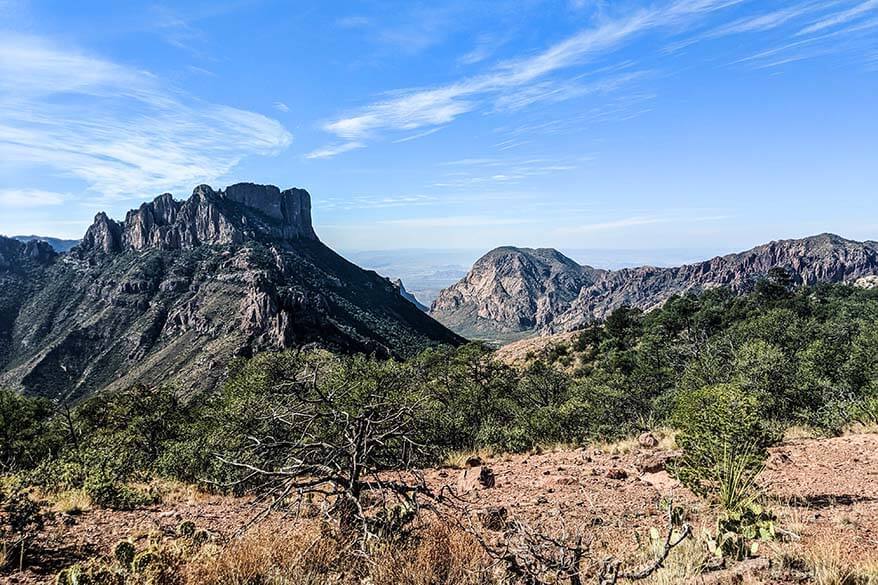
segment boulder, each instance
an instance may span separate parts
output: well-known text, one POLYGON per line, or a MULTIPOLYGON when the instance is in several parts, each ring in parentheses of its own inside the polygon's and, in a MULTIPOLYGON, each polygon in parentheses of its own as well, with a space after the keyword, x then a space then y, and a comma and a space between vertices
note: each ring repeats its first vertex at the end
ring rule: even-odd
POLYGON ((670 462, 678 458, 680 454, 677 452, 656 452, 640 460, 637 464, 638 471, 642 473, 656 473, 665 470, 669 462, 670 462))

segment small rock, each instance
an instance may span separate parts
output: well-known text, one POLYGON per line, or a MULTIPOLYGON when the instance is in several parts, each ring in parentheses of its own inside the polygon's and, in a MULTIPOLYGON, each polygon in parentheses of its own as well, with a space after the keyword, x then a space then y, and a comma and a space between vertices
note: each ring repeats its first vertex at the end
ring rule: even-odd
POLYGON ((669 462, 677 458, 678 454, 673 452, 659 452, 653 454, 637 463, 638 470, 642 473, 656 473, 665 470, 669 462))
POLYGON ((614 467, 608 470, 605 475, 608 479, 617 480, 625 480, 628 476, 627 472, 623 469, 614 467))
POLYGON ((493 472, 490 468, 484 467, 476 467, 463 470, 457 482, 457 488, 459 493, 464 493, 479 489, 486 489, 495 487, 495 477, 493 472))
POLYGON ((650 432, 643 432, 638 438, 638 444, 642 447, 648 449, 652 449, 658 446, 659 442, 657 438, 650 432))
POLYGON ((494 473, 492 469, 487 467, 482 467, 479 474, 479 483, 485 488, 491 488, 495 487, 495 477, 494 473))

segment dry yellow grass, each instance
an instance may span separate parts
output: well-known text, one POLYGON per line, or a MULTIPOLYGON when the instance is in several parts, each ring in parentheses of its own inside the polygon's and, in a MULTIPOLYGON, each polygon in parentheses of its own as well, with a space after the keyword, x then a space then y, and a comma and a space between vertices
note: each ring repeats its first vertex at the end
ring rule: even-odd
POLYGON ((447 454, 444 459, 443 466, 458 469, 462 469, 466 467, 467 460, 473 457, 477 457, 483 461, 494 457, 499 454, 493 449, 489 448, 483 448, 472 450, 454 451, 447 454))
MULTIPOLYGON (((611 455, 624 455, 638 450, 640 447, 637 436, 625 438, 621 440, 609 442, 599 442, 594 444, 593 447, 611 455)), ((650 432, 658 439, 659 443, 655 448, 661 450, 672 450, 676 448, 676 431, 668 428, 659 428, 650 432)))
POLYGON ((809 545, 804 553, 804 559, 811 571, 815 585, 878 585, 878 552, 873 553, 870 557, 857 559, 853 562, 842 554, 842 544, 836 540, 822 540, 809 545))
POLYGON ((702 572, 705 562, 709 556, 706 545, 702 538, 694 536, 671 551, 662 569, 653 574, 649 579, 642 582, 646 585, 675 585, 694 581, 702 572))
POLYGON ((785 429, 783 435, 783 442, 787 442, 819 438, 826 435, 815 429, 809 426, 799 425, 793 425, 785 429))
POLYGON ((187 582, 199 585, 249 585, 255 583, 294 585, 315 585, 324 583, 386 585, 426 585, 437 584, 478 585, 490 583, 486 569, 487 564, 477 544, 472 537, 439 524, 429 526, 411 545, 401 546, 390 543, 375 546, 367 556, 361 553, 355 543, 316 521, 299 521, 294 523, 265 525, 255 528, 225 547, 207 546, 192 560, 187 569, 187 582))
POLYGON ((208 499, 208 495, 195 485, 172 480, 163 479, 161 480, 154 480, 148 484, 146 489, 152 493, 158 493, 161 497, 162 501, 166 503, 176 503, 195 504, 202 503, 208 499))
POLYGON ((79 514, 87 511, 91 509, 92 503, 91 499, 83 489, 78 489, 61 492, 52 496, 53 507, 56 512, 64 514, 73 515, 79 514))

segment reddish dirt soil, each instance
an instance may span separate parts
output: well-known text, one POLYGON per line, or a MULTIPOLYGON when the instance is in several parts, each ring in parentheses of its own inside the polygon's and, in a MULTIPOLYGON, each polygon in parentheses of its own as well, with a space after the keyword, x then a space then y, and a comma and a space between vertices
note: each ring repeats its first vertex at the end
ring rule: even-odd
POLYGON ((802 540, 796 549, 820 542, 839 542, 842 556, 851 561, 861 560, 868 554, 878 552, 878 434, 861 434, 828 439, 796 441, 773 449, 763 479, 769 492, 779 503, 774 508, 780 519, 794 531, 799 530, 802 540))
MULTIPOLYGON (((495 486, 486 490, 472 477, 479 469, 430 469, 425 474, 429 485, 435 489, 450 485, 460 495, 458 504, 476 508, 505 507, 509 516, 547 530, 580 525, 595 526, 595 549, 624 557, 637 551, 636 533, 642 538, 650 528, 665 525, 660 503, 666 497, 683 506, 696 526, 710 526, 714 522, 710 508, 663 472, 642 474, 637 467, 657 451, 640 448, 620 456, 588 448, 575 450, 495 457, 482 462, 494 472, 495 486)), ((852 561, 878 549, 878 434, 864 434, 828 439, 794 441, 773 449, 763 479, 781 525, 795 533, 799 540, 771 547, 765 554, 777 554, 779 546, 796 553, 825 540, 840 542, 843 554, 852 561)), ((85 558, 108 553, 116 542, 124 538, 144 538, 157 532, 171 537, 182 520, 192 520, 221 539, 230 537, 258 512, 249 499, 202 495, 131 512, 118 512, 94 509, 69 519, 59 514, 40 535, 28 557, 30 564, 23 573, 0 576, 0 583, 28 584, 51 583, 57 570, 85 558)), ((761 583, 782 583, 788 581, 767 578, 761 583)))

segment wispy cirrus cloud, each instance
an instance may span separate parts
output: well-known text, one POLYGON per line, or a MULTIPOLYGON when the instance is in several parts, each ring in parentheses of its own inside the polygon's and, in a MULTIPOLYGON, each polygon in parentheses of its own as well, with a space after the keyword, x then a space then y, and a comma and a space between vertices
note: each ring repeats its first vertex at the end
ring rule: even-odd
POLYGON ((859 18, 868 13, 878 10, 878 0, 868 0, 849 9, 837 12, 819 20, 800 30, 797 34, 798 36, 816 33, 839 25, 845 24, 859 18))
POLYGON ((820 34, 808 36, 801 39, 762 50, 737 60, 732 63, 748 63, 757 68, 767 68, 821 56, 835 54, 845 51, 865 51, 864 61, 868 61, 868 49, 856 44, 865 40, 872 43, 872 50, 876 48, 873 32, 878 26, 878 18, 872 18, 851 24, 845 27, 820 34))
POLYGON ((622 18, 604 21, 598 26, 585 29, 535 55, 501 63, 487 72, 441 86, 400 91, 363 108, 358 112, 330 121, 323 126, 324 130, 346 141, 361 144, 385 131, 412 131, 427 127, 447 124, 464 114, 483 108, 490 104, 516 103, 512 96, 526 88, 536 101, 554 96, 559 97, 566 91, 571 96, 570 87, 556 91, 549 87, 546 80, 547 76, 586 62, 591 58, 619 46, 643 32, 662 27, 677 25, 688 20, 738 3, 743 0, 677 0, 666 6, 638 10, 622 18))
POLYGON ((227 174, 247 155, 272 155, 289 146, 293 136, 278 122, 261 114, 201 100, 168 86, 151 73, 90 55, 74 47, 61 46, 41 38, 7 31, 0 36, 0 160, 14 167, 41 167, 83 180, 97 196, 105 198, 135 197, 166 190, 189 188, 193 183, 213 181, 227 174))
POLYGON ((531 220, 520 218, 502 218, 491 215, 466 215, 464 216, 430 217, 411 218, 384 220, 377 223, 385 225, 410 228, 462 228, 528 224, 531 220))
POLYGON ((0 189, 0 207, 26 208, 52 206, 63 204, 67 195, 49 191, 33 189, 0 189))
POLYGON ((330 158, 349 151, 365 147, 363 143, 356 141, 349 141, 342 143, 338 143, 314 150, 304 155, 308 159, 319 159, 330 158))

